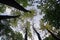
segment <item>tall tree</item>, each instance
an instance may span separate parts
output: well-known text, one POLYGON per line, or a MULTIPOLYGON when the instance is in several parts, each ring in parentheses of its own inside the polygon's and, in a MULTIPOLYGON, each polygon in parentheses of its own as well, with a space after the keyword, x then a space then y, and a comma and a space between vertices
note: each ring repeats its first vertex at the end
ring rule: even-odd
POLYGON ((49 25, 49 23, 47 23, 45 26, 43 21, 41 21, 41 26, 43 29, 46 29, 51 35, 44 40, 57 40, 57 39, 60 40, 60 38, 51 31, 52 29, 51 25, 49 25), (49 38, 49 37, 51 37, 49 38), (50 38, 52 38, 50 39, 50 38))
POLYGON ((28 40, 27 37, 28 35, 27 28, 25 28, 25 39, 23 40, 28 40))
POLYGON ((39 40, 42 40, 39 33, 38 33, 34 27, 34 26, 33 24, 33 29, 36 33, 38 37, 39 40))
POLYGON ((31 38, 30 26, 30 22, 26 20, 25 27, 25 39, 23 40, 28 40, 28 37, 31 38))
POLYGON ((12 16, 8 15, 0 15, 0 20, 5 19, 17 18, 21 15, 12 16))
POLYGON ((57 37, 59 36, 57 36, 51 32, 51 31, 47 29, 47 30, 56 40, 60 40, 60 38, 57 37))
POLYGON ((21 34, 18 32, 14 32, 12 28, 11 28, 9 23, 8 20, 4 19, 5 20, 0 21, 0 36, 6 35, 7 39, 5 38, 2 39, 11 40, 12 37, 12 40, 21 40, 19 39, 23 40, 22 34, 21 34))
POLYGON ((14 0, 0 0, 0 3, 2 3, 13 7, 22 11, 26 12, 30 12, 31 11, 27 10, 20 5, 14 0))

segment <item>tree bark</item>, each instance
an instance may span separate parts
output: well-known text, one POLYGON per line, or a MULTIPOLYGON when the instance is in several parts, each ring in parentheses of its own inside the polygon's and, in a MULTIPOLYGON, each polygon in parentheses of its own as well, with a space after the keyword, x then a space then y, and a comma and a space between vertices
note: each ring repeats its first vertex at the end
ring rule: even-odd
POLYGON ((25 39, 23 40, 27 40, 27 36, 28 32, 27 34, 27 28, 25 28, 26 32, 25 35, 25 39))
POLYGON ((14 0, 0 0, 0 3, 2 3, 15 8, 25 12, 29 12, 31 11, 27 10, 20 5, 14 0))
POLYGON ((38 33, 34 27, 33 28, 33 29, 36 33, 38 37, 39 40, 41 40, 40 34, 38 33))
POLYGON ((60 37, 59 39, 56 35, 46 28, 46 29, 52 36, 53 37, 57 40, 60 40, 60 37))
POLYGON ((0 20, 5 19, 17 18, 21 15, 14 16, 2 15, 0 15, 0 20))

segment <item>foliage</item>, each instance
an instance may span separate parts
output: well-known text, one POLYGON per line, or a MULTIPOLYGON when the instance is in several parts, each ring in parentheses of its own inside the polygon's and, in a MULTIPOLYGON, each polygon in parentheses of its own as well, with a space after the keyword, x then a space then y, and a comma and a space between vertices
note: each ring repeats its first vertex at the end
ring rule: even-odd
POLYGON ((11 19, 10 21, 10 25, 14 27, 18 26, 18 18, 14 18, 16 19, 11 19))
POLYGON ((42 5, 44 6, 41 6, 41 10, 45 13, 45 16, 43 17, 45 22, 50 22, 48 23, 52 25, 52 26, 57 28, 57 30, 60 26, 60 5, 59 1, 55 0, 46 0, 47 2, 42 5))
POLYGON ((23 40, 22 34, 18 32, 14 33, 16 34, 12 34, 12 39, 15 40, 23 40))
POLYGON ((21 17, 23 20, 26 19, 32 18, 31 19, 33 18, 35 14, 34 10, 31 10, 31 13, 27 12, 28 13, 23 13, 23 15, 21 17))
POLYGON ((52 30, 52 26, 48 23, 44 23, 44 20, 42 18, 40 21, 40 25, 41 29, 40 27, 41 30, 45 30, 45 28, 50 29, 48 30, 52 30), (45 25, 44 26, 44 24, 45 24, 45 25))
POLYGON ((5 11, 6 7, 5 5, 0 3, 0 13, 3 13, 5 11))
POLYGON ((15 32, 11 28, 8 21, 5 20, 3 21, 4 23, 0 22, 0 31, 1 33, 0 33, 0 36, 6 35, 8 38, 10 40, 12 38, 12 40, 23 40, 22 34, 18 32, 15 32), (4 24, 5 23, 5 24, 4 24), (1 32, 2 31, 2 32, 1 32))
POLYGON ((26 26, 28 34, 28 35, 31 39, 32 34, 31 33, 30 26, 30 22, 28 20, 26 23, 27 28, 26 26))
POLYGON ((44 40, 55 40, 50 34, 48 38, 47 36, 44 40))
MULTIPOLYGON (((49 23, 46 24, 46 25, 44 26, 44 24, 43 25, 41 24, 41 29, 45 30, 46 29, 51 35, 54 39, 60 40, 59 38, 59 33, 58 34, 56 33, 57 35, 54 34, 56 31, 58 32, 57 30, 54 30, 54 29, 52 30, 52 28, 51 25, 49 25, 49 23), (54 31, 55 31, 55 32, 54 31), (58 35, 58 36, 57 35, 58 35)), ((45 38, 45 40, 53 40, 53 39, 49 39, 50 37, 45 38)), ((42 22, 42 23, 44 23, 42 22)))
POLYGON ((16 0, 18 3, 23 4, 23 5, 25 8, 28 4, 28 0, 16 0))

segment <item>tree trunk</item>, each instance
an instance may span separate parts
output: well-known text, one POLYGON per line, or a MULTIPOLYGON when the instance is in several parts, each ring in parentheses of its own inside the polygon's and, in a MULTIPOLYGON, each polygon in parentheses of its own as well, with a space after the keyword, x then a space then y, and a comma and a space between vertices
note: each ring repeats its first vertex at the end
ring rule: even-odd
POLYGON ((34 27, 33 28, 33 29, 36 33, 38 37, 39 40, 41 40, 40 34, 38 33, 34 27))
POLYGON ((14 0, 0 0, 0 3, 2 3, 15 8, 25 12, 29 12, 31 11, 27 10, 20 5, 14 0))
POLYGON ((46 29, 56 40, 60 40, 60 37, 59 39, 56 35, 46 28, 46 29))
POLYGON ((26 32, 25 35, 25 39, 23 40, 27 40, 27 36, 28 32, 27 34, 27 28, 25 28, 26 32))
POLYGON ((5 19, 17 18, 21 15, 12 16, 4 15, 0 15, 0 20, 5 19))

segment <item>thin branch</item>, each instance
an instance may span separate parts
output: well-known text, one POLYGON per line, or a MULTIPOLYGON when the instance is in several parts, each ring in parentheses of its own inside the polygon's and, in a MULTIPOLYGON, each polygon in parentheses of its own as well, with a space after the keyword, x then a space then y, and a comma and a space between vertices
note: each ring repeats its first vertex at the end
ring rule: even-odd
POLYGON ((17 18, 21 15, 14 16, 2 15, 0 15, 0 20, 5 19, 17 18))

